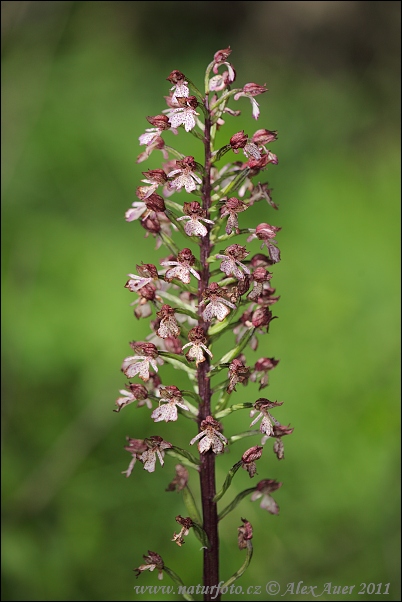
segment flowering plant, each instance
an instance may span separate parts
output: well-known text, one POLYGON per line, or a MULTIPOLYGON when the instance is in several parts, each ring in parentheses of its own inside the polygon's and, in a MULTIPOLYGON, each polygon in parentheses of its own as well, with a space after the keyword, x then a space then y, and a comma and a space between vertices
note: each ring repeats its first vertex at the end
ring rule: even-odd
MULTIPOLYGON (((176 69, 166 78, 172 86, 166 100, 168 109, 146 119, 152 125, 138 139, 145 148, 136 161, 142 163, 156 150, 161 150, 164 162, 161 168, 143 172, 144 178, 136 193, 138 198, 126 212, 126 222, 138 220, 148 235, 155 237, 157 249, 164 245, 170 254, 160 260, 160 268, 148 263, 137 265, 137 274, 130 274, 125 287, 136 296, 134 313, 137 319, 151 317, 151 332, 146 341, 131 341, 132 354, 124 359, 121 369, 128 379, 139 378, 143 383, 129 382, 116 401, 117 413, 128 405, 148 406, 150 423, 173 422, 186 418, 198 425, 198 431, 189 435, 189 446, 197 445, 198 455, 174 445, 174 428, 169 442, 154 433, 142 439, 128 437, 125 449, 132 455, 126 474, 130 477, 137 459, 150 474, 163 465, 167 456, 180 460, 167 490, 182 492, 188 517, 176 516, 181 531, 173 534, 172 541, 181 547, 191 530, 200 539, 204 553, 203 590, 205 600, 218 599, 227 587, 244 573, 251 559, 253 528, 244 517, 238 531, 239 549, 246 549, 246 559, 242 567, 225 582, 219 582, 219 546, 218 523, 250 493, 252 502, 261 498, 260 507, 272 514, 278 514, 279 508, 271 494, 283 484, 267 477, 240 493, 218 513, 217 503, 226 493, 238 469, 243 467, 253 479, 268 439, 275 439, 273 450, 278 459, 284 459, 283 437, 292 433, 293 428, 281 424, 271 413, 284 403, 265 398, 230 405, 231 396, 239 383, 258 382, 260 390, 268 386, 268 374, 279 362, 274 358, 261 357, 253 366, 248 366, 244 351, 248 345, 255 352, 261 335, 267 333, 274 317, 270 308, 279 299, 271 285, 271 267, 281 259, 275 236, 281 228, 262 222, 254 228, 241 228, 242 214, 259 201, 276 210, 267 182, 252 182, 271 164, 278 164, 277 156, 267 147, 277 139, 277 132, 260 128, 250 137, 241 129, 222 148, 215 148, 216 132, 224 125, 226 116, 240 116, 240 111, 229 108, 228 102, 248 98, 252 105, 252 115, 257 120, 260 112, 256 96, 266 92, 266 86, 248 82, 241 88, 232 88, 236 73, 229 59, 231 47, 216 52, 205 73, 205 90, 202 94, 189 78, 176 69), (218 492, 215 483, 215 461, 232 443, 250 436, 260 436, 260 444, 248 448, 230 470, 218 492), (204 164, 198 163, 193 156, 186 156, 165 142, 165 136, 176 135, 179 127, 196 137, 204 146, 204 164), (259 428, 224 436, 222 422, 231 412, 249 409, 252 427, 259 422, 259 428), (186 373, 189 381, 188 391, 172 385, 163 385, 158 368, 167 362, 186 373), (224 333, 232 331, 235 337, 232 347, 223 357, 214 357, 213 343, 224 333), (201 480, 201 513, 190 489, 188 468, 194 470, 201 480), (251 247, 233 242, 243 235, 250 244, 257 238, 266 253, 252 253, 251 247), (228 152, 238 155, 241 150, 245 158, 218 166, 228 152), (172 199, 182 190, 191 196, 183 205, 172 199), (214 381, 223 372, 223 382, 214 381)), ((138 577, 143 571, 157 568, 160 579, 165 571, 175 582, 183 586, 180 577, 167 567, 156 552, 148 551, 144 563, 135 569, 138 577)), ((184 598, 192 600, 191 592, 187 591, 184 598)))

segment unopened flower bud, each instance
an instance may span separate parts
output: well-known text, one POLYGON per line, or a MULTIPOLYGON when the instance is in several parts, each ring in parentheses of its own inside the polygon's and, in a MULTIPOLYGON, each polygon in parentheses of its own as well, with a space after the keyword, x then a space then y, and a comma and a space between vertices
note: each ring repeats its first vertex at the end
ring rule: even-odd
POLYGON ((164 212, 165 210, 165 205, 163 197, 155 193, 154 193, 145 199, 145 201, 146 205, 149 210, 156 212, 164 212))
POLYGON ((159 114, 161 115, 153 116, 149 116, 146 118, 148 122, 156 128, 160 130, 165 130, 170 129, 170 125, 169 120, 167 116, 163 114, 159 114))
POLYGON ((252 141, 256 144, 260 146, 263 146, 272 142, 276 140, 277 140, 277 131, 272 131, 264 129, 260 129, 256 131, 252 137, 252 141))
POLYGON ((261 327, 268 326, 270 322, 273 318, 271 311, 265 307, 258 307, 253 313, 251 320, 252 324, 256 329, 261 327))
POLYGON ((232 150, 236 151, 241 148, 245 147, 248 141, 248 136, 244 132, 244 130, 241 131, 233 135, 230 139, 230 145, 232 149, 232 150))

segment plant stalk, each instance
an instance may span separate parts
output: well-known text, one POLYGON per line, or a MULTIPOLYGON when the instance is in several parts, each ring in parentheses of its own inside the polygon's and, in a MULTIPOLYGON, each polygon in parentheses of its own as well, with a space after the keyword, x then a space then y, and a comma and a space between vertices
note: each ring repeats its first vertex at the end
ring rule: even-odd
MULTIPOLYGON (((208 537, 210 544, 210 549, 204 549, 203 583, 208 593, 204 593, 204 600, 209 601, 213 599, 219 601, 220 595, 215 598, 216 589, 210 589, 219 584, 219 549, 217 504, 213 500, 216 494, 215 475, 215 455, 211 449, 200 455, 200 480, 203 520, 203 527, 208 537)), ((202 197, 202 205, 208 219, 211 199, 211 167, 212 159, 211 136, 211 120, 207 98, 205 103, 208 112, 208 116, 205 121, 204 141, 205 149, 205 172, 203 180, 202 197)), ((208 355, 204 362, 200 363, 197 369, 198 387, 201 400, 198 419, 200 425, 202 421, 211 414, 211 389, 209 373, 210 363, 208 355)), ((210 233, 202 238, 200 249, 201 276, 198 288, 198 303, 202 303, 203 295, 209 284, 210 273, 208 260, 211 249, 210 233)), ((199 310, 199 323, 207 337, 208 324, 202 318, 202 306, 199 310)))

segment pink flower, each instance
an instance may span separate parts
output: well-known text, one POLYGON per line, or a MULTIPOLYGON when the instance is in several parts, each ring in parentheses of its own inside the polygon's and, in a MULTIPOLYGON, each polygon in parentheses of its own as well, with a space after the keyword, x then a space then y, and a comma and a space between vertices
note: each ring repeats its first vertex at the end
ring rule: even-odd
POLYGON ((151 343, 132 342, 130 345, 137 353, 136 355, 125 358, 122 365, 122 370, 128 378, 132 378, 137 375, 145 382, 149 380, 150 376, 149 371, 151 366, 156 373, 158 370, 156 360, 158 353, 156 346, 151 343))
POLYGON ((159 407, 155 409, 151 415, 155 422, 158 422, 164 420, 165 422, 176 421, 178 417, 177 406, 185 410, 190 410, 183 402, 181 391, 175 386, 169 386, 160 389, 161 393, 161 397, 159 402, 159 407), (163 401, 165 405, 160 405, 163 401))
POLYGON ((167 181, 167 176, 163 169, 156 169, 154 170, 149 170, 145 172, 141 172, 147 177, 145 179, 141 180, 143 183, 150 184, 150 186, 139 187, 139 193, 145 195, 141 198, 145 199, 144 200, 154 193, 157 188, 162 185, 163 187, 167 181))
POLYGON ((175 278, 180 279, 183 283, 190 284, 190 273, 198 280, 200 280, 199 274, 192 267, 195 262, 195 258, 190 249, 185 248, 177 254, 177 261, 162 261, 160 265, 167 266, 176 266, 167 270, 165 275, 165 279, 168 283, 175 278))
POLYGON ((177 221, 190 220, 185 224, 184 229, 187 235, 192 236, 194 235, 204 237, 208 232, 207 228, 200 222, 208 223, 213 225, 215 223, 213 221, 205 218, 205 212, 197 201, 188 203, 184 203, 183 211, 186 215, 178 218, 177 221))
POLYGON ((128 222, 134 221, 143 215, 147 209, 146 203, 142 201, 134 201, 132 204, 132 208, 128 209, 125 213, 125 220, 128 222))
POLYGON ((225 49, 217 51, 214 55, 214 59, 213 72, 218 75, 218 66, 225 65, 228 69, 228 84, 234 81, 236 77, 235 71, 232 65, 226 60, 231 53, 230 47, 225 48, 225 49))
POLYGON ((240 97, 244 97, 249 98, 252 104, 252 114, 255 119, 258 119, 260 111, 259 106, 257 102, 254 97, 255 96, 263 93, 267 91, 266 85, 262 86, 254 83, 249 83, 244 86, 242 91, 234 95, 234 100, 238 100, 240 97))
POLYGON ((174 310, 170 305, 164 304, 161 309, 156 315, 160 320, 160 324, 157 333, 159 337, 165 339, 169 337, 177 337, 180 335, 180 331, 179 327, 175 318, 175 314, 174 310))
POLYGON ((163 440, 162 437, 157 436, 153 436, 148 439, 144 440, 148 448, 147 450, 142 453, 139 457, 140 461, 144 463, 144 469, 151 473, 155 470, 156 458, 157 456, 162 467, 164 464, 164 458, 165 450, 171 448, 172 444, 163 440))
POLYGON ((203 352, 207 353, 212 359, 213 355, 205 345, 206 339, 203 329, 197 326, 193 328, 189 331, 188 337, 190 342, 183 346, 182 350, 190 346, 190 350, 187 352, 186 357, 188 361, 196 361, 196 366, 205 361, 205 357, 203 352))
POLYGON ((123 389, 118 392, 122 395, 115 401, 117 408, 115 412, 120 412, 122 408, 138 400, 138 407, 145 405, 150 409, 152 409, 152 403, 150 399, 148 399, 148 392, 144 385, 131 383, 127 386, 128 390, 123 389))
POLYGON ((185 542, 183 537, 188 535, 190 529, 194 523, 190 517, 185 518, 178 514, 175 519, 182 527, 178 534, 174 533, 171 541, 174 541, 177 545, 182 546, 185 542))
POLYGON ((201 432, 190 441, 190 445, 193 445, 196 441, 200 440, 198 444, 198 449, 200 453, 206 453, 211 447, 214 454, 223 453, 224 445, 228 443, 227 439, 223 435, 220 431, 221 426, 219 422, 212 418, 212 416, 207 416, 207 418, 201 422, 201 432))
POLYGON ((281 487, 283 484, 272 479, 264 479, 257 484, 256 491, 254 491, 251 497, 251 501, 254 501, 260 498, 262 498, 260 505, 261 508, 266 510, 272 514, 277 515, 279 512, 279 507, 275 501, 270 494, 281 487))
POLYGON ((245 211, 248 207, 248 205, 235 197, 230 197, 225 203, 221 210, 221 218, 228 216, 227 224, 225 230, 226 234, 231 234, 232 232, 239 233, 237 213, 245 211))
POLYGON ((185 79, 184 74, 177 70, 173 70, 167 79, 167 80, 175 85, 170 89, 174 91, 171 99, 173 103, 177 103, 177 97, 189 97, 189 92, 188 83, 185 79))
POLYGON ((177 189, 179 191, 183 186, 188 193, 189 193, 196 189, 196 184, 202 185, 202 179, 193 171, 196 167, 196 163, 193 156, 188 156, 180 161, 176 161, 177 169, 173 170, 168 173, 168 177, 177 176, 169 183, 169 187, 177 189))
POLYGON ((276 419, 274 418, 268 410, 273 407, 281 406, 284 402, 272 402, 264 398, 259 398, 254 404, 255 409, 251 411, 250 416, 254 415, 254 413, 259 412, 256 418, 251 422, 250 426, 252 426, 262 418, 260 426, 260 432, 267 436, 267 438, 273 435, 274 431, 273 423, 277 423, 276 419))
POLYGON ((187 133, 196 126, 195 115, 200 115, 195 110, 198 105, 198 102, 195 96, 189 96, 187 97, 176 97, 176 101, 178 102, 179 106, 175 108, 168 109, 168 117, 172 128, 177 128, 183 124, 187 133))
POLYGON ((156 553, 149 550, 148 552, 148 556, 142 555, 146 563, 135 569, 137 579, 139 575, 146 570, 150 570, 152 572, 156 567, 158 570, 158 579, 161 580, 163 579, 163 573, 164 565, 163 560, 160 555, 156 553))
MULTIPOLYGON (((147 159, 155 149, 161 150, 165 159, 168 159, 168 152, 164 149, 165 143, 161 137, 161 133, 166 130, 171 128, 168 117, 162 114, 152 117, 148 115, 147 119, 150 124, 154 126, 153 128, 147 128, 144 134, 142 134, 139 138, 140 145, 146 145, 146 150, 138 156, 137 163, 140 163, 147 159)), ((172 130, 174 134, 178 134, 176 130, 172 130)))
POLYGON ((125 286, 127 288, 132 292, 137 292, 143 287, 149 284, 153 284, 155 280, 158 281, 158 274, 156 266, 152 264, 145 264, 139 265, 137 264, 136 268, 140 275, 128 274, 129 278, 125 286))
POLYGON ((260 390, 268 386, 269 376, 269 371, 276 367, 279 361, 272 357, 273 358, 262 357, 256 362, 252 373, 250 377, 251 381, 260 383, 259 390, 260 390))
POLYGON ((262 241, 261 248, 265 245, 267 248, 272 262, 277 264, 280 260, 280 252, 276 245, 278 243, 275 239, 276 234, 282 229, 265 223, 260 223, 256 228, 252 234, 247 238, 247 243, 256 238, 262 241))
POLYGON ((220 266, 221 271, 222 271, 228 276, 234 275, 238 279, 244 279, 244 275, 242 269, 246 274, 250 274, 250 269, 238 260, 243 259, 249 254, 246 250, 245 247, 237 244, 233 244, 225 249, 225 254, 217 254, 216 257, 223 260, 220 266))
POLYGON ((141 454, 148 448, 144 440, 129 438, 131 437, 127 437, 128 445, 124 449, 133 455, 127 470, 121 473, 124 474, 128 477, 130 476, 134 468, 137 459, 140 459, 141 454))
POLYGON ((220 296, 221 287, 217 283, 213 282, 207 289, 205 293, 205 298, 200 305, 208 302, 208 305, 203 312, 203 317, 205 321, 210 322, 214 316, 220 321, 223 321, 230 312, 229 308, 236 309, 236 306, 232 303, 220 296))
POLYGON ((262 446, 253 446, 245 452, 242 457, 242 468, 248 471, 250 478, 253 478, 257 472, 255 461, 260 459, 262 454, 263 448, 262 446))

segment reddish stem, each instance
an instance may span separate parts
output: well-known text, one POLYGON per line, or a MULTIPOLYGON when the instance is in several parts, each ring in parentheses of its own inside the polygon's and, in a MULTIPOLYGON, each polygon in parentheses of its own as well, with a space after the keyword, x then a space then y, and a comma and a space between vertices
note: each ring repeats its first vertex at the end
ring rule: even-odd
MULTIPOLYGON (((215 478, 215 454, 209 449, 206 453, 201 454, 200 481, 203 518, 203 527, 208 537, 210 544, 210 550, 204 549, 204 558, 203 581, 208 593, 204 593, 204 600, 208 601, 213 600, 220 601, 220 595, 216 596, 216 588, 219 583, 219 546, 217 505, 213 500, 216 493, 215 478)), ((211 414, 211 391, 209 373, 210 362, 207 355, 206 360, 199 364, 197 371, 199 394, 202 401, 200 405, 198 419, 199 423, 211 414)), ((202 196, 203 208, 206 212, 206 217, 209 218, 209 210, 211 198, 211 120, 209 116, 205 121, 204 143, 205 147, 205 172, 203 180, 202 196)), ((204 292, 208 286, 210 277, 208 260, 211 246, 209 233, 201 239, 200 257, 201 271, 198 292, 198 302, 202 301, 204 292)), ((206 336, 208 325, 202 318, 202 309, 199 309, 199 325, 203 328, 206 336)))

